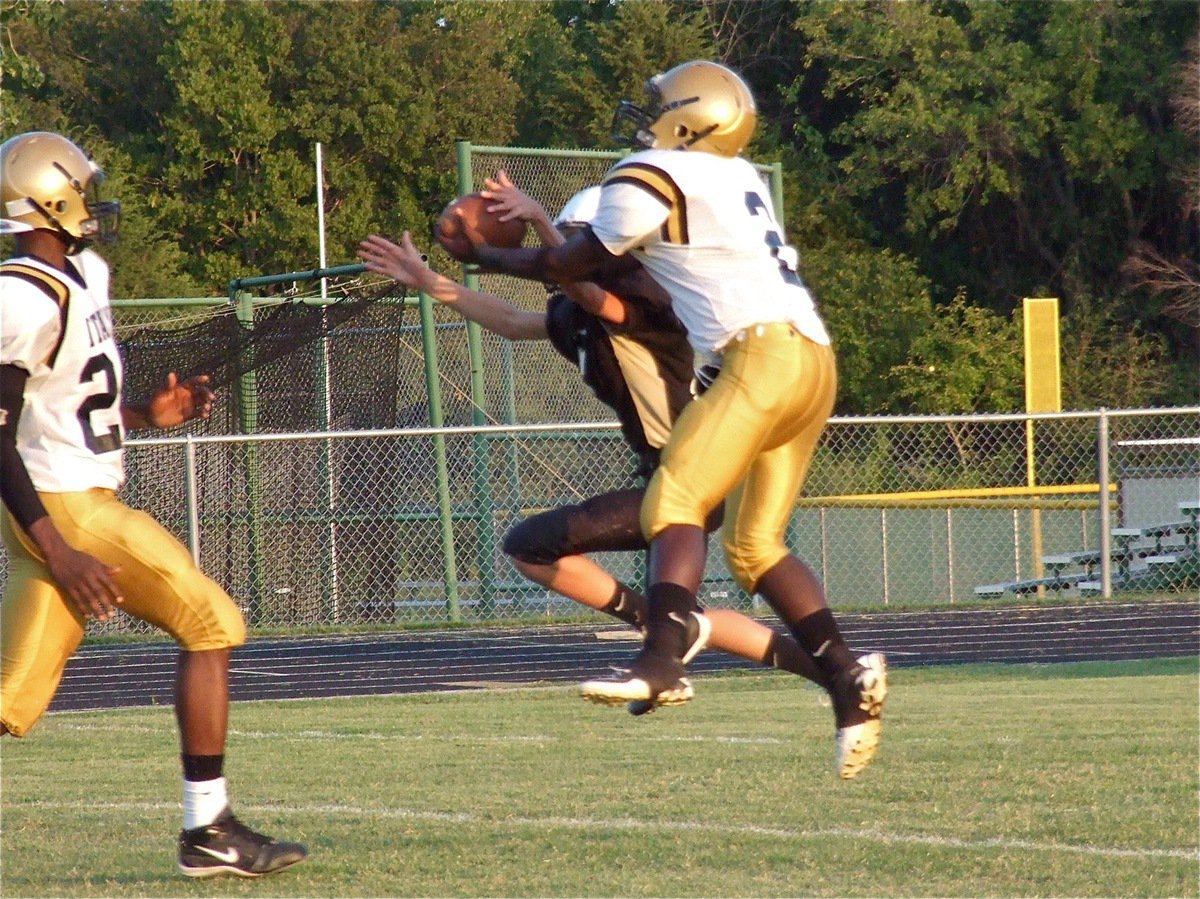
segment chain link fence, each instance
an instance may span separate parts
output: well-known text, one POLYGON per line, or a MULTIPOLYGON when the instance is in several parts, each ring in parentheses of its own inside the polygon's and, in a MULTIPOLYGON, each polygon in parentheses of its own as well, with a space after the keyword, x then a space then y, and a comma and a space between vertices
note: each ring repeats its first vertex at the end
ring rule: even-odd
MULTIPOLYGON (((563 620, 581 612, 569 602, 521 579, 501 550, 503 533, 526 514, 631 484, 632 460, 613 422, 574 424, 451 427, 243 436, 189 436, 129 442, 126 501, 151 513, 191 546, 202 567, 236 598, 252 625, 261 629, 375 624, 406 625, 563 620)), ((821 574, 833 607, 935 606, 1007 593, 1080 595, 1098 578, 1098 561, 1049 566, 1046 561, 1100 550, 1109 520, 1112 591, 1195 592, 1197 583, 1196 520, 1200 505, 1200 408, 1049 415, 832 419, 787 536, 793 549, 821 574), (1108 490, 1097 477, 1106 446, 1097 441, 1107 429, 1108 490)), ((709 606, 753 609, 756 603, 730 580, 715 538, 701 600, 709 606)), ((641 553, 599 557, 617 577, 637 585, 643 577, 641 553)), ((141 624, 124 618, 93 628, 96 633, 138 632, 141 624)))

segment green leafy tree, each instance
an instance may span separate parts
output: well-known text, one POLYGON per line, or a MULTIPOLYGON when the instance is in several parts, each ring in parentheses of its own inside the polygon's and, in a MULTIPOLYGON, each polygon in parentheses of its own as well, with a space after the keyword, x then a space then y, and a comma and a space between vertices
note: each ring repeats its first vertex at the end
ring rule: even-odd
MULTIPOLYGON (((1183 240, 1156 244, 1139 239, 1121 268, 1132 284, 1149 296, 1162 298, 1161 313, 1190 329, 1200 328, 1200 254, 1196 253, 1194 240, 1183 240)), ((1189 42, 1184 59, 1179 63, 1170 101, 1176 128, 1190 140, 1193 149, 1200 148, 1200 33, 1195 33, 1189 42)), ((1200 166, 1194 155, 1177 161, 1168 173, 1179 199, 1173 210, 1185 227, 1172 229, 1167 233, 1182 237, 1200 232, 1200 166)))
POLYGON ((207 296, 224 296, 223 285, 215 288, 196 279, 188 271, 188 259, 177 242, 162 230, 141 189, 140 179, 134 174, 135 168, 122 149, 111 148, 98 155, 110 176, 103 187, 103 194, 121 201, 121 221, 119 238, 114 244, 96 247, 110 266, 112 279, 110 289, 113 297, 138 299, 207 296))
POLYGON ((912 260, 890 252, 828 244, 822 251, 806 252, 802 260, 803 277, 818 299, 820 311, 832 333, 838 361, 839 387, 838 412, 845 414, 871 414, 906 411, 896 371, 907 362, 913 342, 930 327, 932 311, 928 280, 918 273, 912 260))
POLYGON ((175 4, 171 16, 173 39, 160 55, 178 95, 167 116, 163 145, 167 158, 160 190, 165 216, 181 234, 181 244, 195 254, 203 278, 219 284, 241 274, 313 268, 318 263, 315 144, 324 146, 328 259, 332 264, 352 260, 355 243, 370 230, 423 232, 433 215, 456 192, 451 150, 455 138, 469 134, 477 141, 509 142, 519 90, 509 73, 518 59, 510 48, 528 26, 529 14, 506 12, 496 4, 324 4, 297 2, 266 4, 175 4), (202 196, 208 215, 199 218, 188 207, 202 196))
MULTIPOLYGON (((281 63, 291 51, 292 38, 282 19, 266 4, 173 4, 171 8, 172 38, 159 57, 177 96, 164 117, 162 141, 164 160, 158 192, 163 220, 180 235, 180 244, 194 256, 198 276, 217 286, 237 276, 270 270, 282 251, 295 258, 313 259, 311 251, 300 256, 301 233, 313 234, 311 208, 303 210, 300 186, 306 183, 305 166, 288 139, 288 122, 279 104, 281 63)), ((311 238, 302 242, 311 248, 311 238)))
POLYGON ((968 412, 1014 412, 1023 408, 1024 381, 1022 340, 1019 325, 984 308, 970 305, 960 292, 950 304, 935 310, 928 328, 913 340, 908 360, 893 370, 900 398, 909 403, 913 411, 938 414, 954 414, 968 412))
POLYGON ((69 4, 4 2, 0 9, 3 32, 3 100, 0 104, 0 127, 5 136, 32 130, 48 130, 66 134, 96 159, 108 175, 103 192, 122 201, 121 235, 117 244, 99 248, 112 268, 112 293, 119 297, 198 296, 212 293, 187 273, 188 260, 177 242, 156 217, 154 194, 141 176, 133 155, 155 146, 150 136, 158 126, 167 94, 164 80, 153 64, 154 50, 161 45, 165 31, 165 6, 158 4, 122 3, 69 4))
POLYGON ((323 144, 328 261, 346 262, 364 232, 424 231, 456 189, 453 142, 605 148, 617 99, 641 100, 644 79, 687 58, 719 58, 745 73, 762 112, 749 157, 783 163, 787 230, 834 331, 841 358, 840 411, 1008 409, 1011 356, 974 352, 980 333, 1000 332, 1024 295, 1062 297, 1064 348, 1072 353, 1064 392, 1075 405, 1198 401, 1194 260, 1200 257, 1196 207, 1195 39, 1199 17, 1195 3, 963 1, 859 3, 714 0, 622 3, 561 0, 527 3, 273 0, 265 3, 0 1, 0 128, 5 136, 38 127, 66 133, 97 156, 126 207, 123 241, 111 251, 118 294, 223 294, 230 277, 314 267, 318 262, 315 144, 323 144), (916 374, 931 353, 951 367, 945 383, 916 374))
POLYGON ((885 2, 876 4, 810 4, 796 22, 808 39, 809 76, 821 82, 846 191, 871 208, 884 239, 920 257, 940 285, 963 269, 972 294, 988 298, 999 309, 1011 308, 1034 280, 1069 297, 1094 278, 1114 278, 1129 242, 1154 223, 1161 197, 1157 166, 1194 150, 1169 129, 1164 113, 1172 64, 1182 52, 1183 37, 1196 25, 1195 9, 1188 4, 1065 4, 967 2, 927 4, 885 2), (940 271, 931 265, 948 248, 940 271))
MULTIPOLYGON (((825 143, 819 148, 836 167, 838 178, 824 181, 834 208, 847 200, 868 224, 871 244, 892 247, 916 259, 940 303, 962 284, 970 297, 1007 316, 1026 295, 1059 295, 1068 314, 1077 298, 1090 293, 1120 298, 1122 265, 1133 245, 1198 249, 1195 221, 1179 216, 1179 193, 1168 175, 1179 163, 1195 168, 1196 146, 1173 123, 1170 106, 1171 83, 1197 19, 1195 4, 1062 3, 940 2, 936 3, 807 4, 798 11, 795 24, 807 43, 806 70, 789 88, 802 120, 813 124, 825 143)), ((1168 301, 1144 294, 1141 305, 1117 301, 1112 325, 1166 333, 1181 366, 1196 367, 1195 336, 1164 321, 1157 311, 1168 301)))
MULTIPOLYGON (((1170 391, 1174 375, 1167 342, 1162 334, 1149 333, 1142 327, 1128 328, 1114 312, 1114 304, 1087 297, 1078 297, 1070 314, 1062 321, 1061 362, 1064 406, 1069 409, 1132 408, 1159 405, 1164 394, 1164 384, 1170 391)), ((1178 390, 1180 401, 1187 401, 1183 390, 1178 390)))
POLYGON ((652 0, 645 2, 605 4, 553 4, 542 7, 556 12, 553 24, 544 14, 531 32, 528 52, 531 65, 521 82, 527 101, 520 113, 522 144, 536 145, 610 148, 612 144, 610 128, 616 105, 622 98, 642 103, 646 78, 693 58, 712 58, 716 53, 702 8, 652 0))

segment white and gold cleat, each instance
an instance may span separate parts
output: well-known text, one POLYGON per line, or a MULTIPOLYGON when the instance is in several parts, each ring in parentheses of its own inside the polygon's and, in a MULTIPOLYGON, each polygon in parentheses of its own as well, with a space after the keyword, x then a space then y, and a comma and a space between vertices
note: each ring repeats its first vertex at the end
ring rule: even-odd
POLYGON ((868 714, 868 719, 861 723, 838 728, 836 732, 836 751, 835 770, 840 778, 848 780, 858 775, 873 759, 880 743, 882 727, 881 717, 888 690, 888 682, 886 658, 882 653, 874 652, 862 656, 857 660, 860 668, 843 688, 849 694, 846 699, 868 714))

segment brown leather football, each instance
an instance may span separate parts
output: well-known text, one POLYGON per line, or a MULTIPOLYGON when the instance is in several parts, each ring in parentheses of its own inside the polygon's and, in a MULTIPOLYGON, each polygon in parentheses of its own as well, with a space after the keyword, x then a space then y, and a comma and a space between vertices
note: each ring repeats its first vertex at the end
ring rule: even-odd
POLYGON ((459 217, 480 234, 487 244, 497 247, 512 248, 521 246, 528 224, 520 219, 501 221, 498 215, 487 211, 487 206, 494 205, 495 201, 484 197, 476 191, 458 198, 445 207, 435 229, 435 238, 453 255, 462 238, 462 222, 459 217))

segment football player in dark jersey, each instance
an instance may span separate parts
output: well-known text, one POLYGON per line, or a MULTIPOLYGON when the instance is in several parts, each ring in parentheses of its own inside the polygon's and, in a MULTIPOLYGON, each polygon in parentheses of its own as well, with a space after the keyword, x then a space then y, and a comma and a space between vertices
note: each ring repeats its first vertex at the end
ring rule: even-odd
MULTIPOLYGON (((474 291, 431 270, 406 233, 400 245, 374 234, 360 244, 359 255, 368 269, 420 290, 483 327, 510 340, 549 340, 562 357, 580 369, 582 378, 597 398, 616 412, 625 441, 635 454, 641 486, 613 491, 528 517, 507 532, 503 546, 516 568, 533 581, 586 606, 611 615, 641 630, 645 627, 646 598, 587 557, 591 552, 647 550, 638 519, 646 482, 658 465, 660 451, 676 418, 692 397, 692 353, 682 327, 671 313, 660 288, 637 267, 600 284, 570 284, 551 293, 545 312, 524 310, 493 294, 474 291), (586 311, 571 294, 588 296, 604 317, 586 311)), ((686 657, 690 660, 705 645, 800 675, 824 686, 822 671, 793 640, 732 609, 708 609, 691 617, 686 657)), ((541 206, 518 189, 502 173, 486 183, 500 215, 525 217, 548 244, 559 243, 594 211, 598 187, 575 195, 553 223, 541 206)), ((656 702, 632 701, 629 708, 637 715, 655 708, 656 702)), ((719 507, 705 523, 709 533, 720 525, 719 507)))

